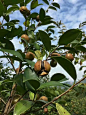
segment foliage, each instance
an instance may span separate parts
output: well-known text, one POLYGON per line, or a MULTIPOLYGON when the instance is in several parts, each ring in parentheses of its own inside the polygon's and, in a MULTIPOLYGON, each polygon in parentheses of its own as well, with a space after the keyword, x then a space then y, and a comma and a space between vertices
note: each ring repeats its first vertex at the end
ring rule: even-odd
MULTIPOLYGON (((77 63, 81 65, 80 70, 82 70, 85 66, 82 65, 83 62, 86 61, 86 49, 84 45, 86 44, 86 37, 81 27, 85 25, 86 24, 84 21, 83 23, 79 25, 79 28, 67 30, 66 29, 64 25, 61 21, 55 21, 53 16, 46 15, 50 8, 56 12, 59 7, 60 10, 60 5, 52 0, 42 0, 40 5, 39 3, 38 0, 0 0, 0 16, 4 18, 2 20, 0 23, 0 50, 3 55, 0 58, 4 58, 8 61, 7 62, 5 66, 1 61, 0 66, 0 114, 11 115, 28 115, 29 113, 32 115, 37 112, 38 115, 47 114, 52 114, 56 115, 65 112, 68 114, 74 114, 68 108, 64 106, 67 110, 66 110, 60 105, 56 102, 57 98, 55 97, 60 96, 60 91, 58 91, 58 87, 63 87, 63 88, 67 87, 68 91, 66 93, 61 89, 62 96, 69 92, 68 85, 62 82, 67 80, 66 76, 58 71, 53 76, 52 74, 51 79, 49 75, 50 68, 50 64, 49 64, 52 59, 56 61, 70 76, 74 81, 74 85, 71 89, 78 84, 75 84, 77 77, 75 65, 77 63), (20 24, 20 18, 16 19, 16 16, 14 20, 10 19, 10 14, 14 15, 12 14, 17 10, 21 12, 18 12, 22 15, 25 21, 20 24), (21 46, 18 50, 14 50, 16 49, 12 41, 16 37, 17 39, 21 39, 20 46, 21 44, 25 47, 23 52, 21 46), (71 53, 74 57, 74 61, 69 60, 64 56, 68 53, 71 53), (32 52, 33 58, 31 57, 30 57, 26 59, 26 53, 28 52, 32 52), (49 101, 42 100, 38 97, 43 96, 43 95, 47 97, 49 101), (37 71, 35 71, 34 66, 35 64, 35 62, 40 60, 40 64, 36 66, 37 71), (17 94, 21 98, 18 98, 15 104, 13 104, 14 98, 17 94), (59 29, 58 34, 59 32, 58 36, 55 36, 55 31, 57 27, 59 29), (44 111, 45 106, 46 107, 48 108, 48 112, 46 114, 44 111), (19 64, 19 66, 17 69, 15 65, 16 60, 19 64), (40 8, 39 12, 36 12, 36 8, 37 8, 40 6, 43 8, 40 8), (42 6, 43 6, 45 3, 47 7, 46 11, 42 6), (56 53, 60 55, 56 55, 52 56, 52 53, 56 53), (44 31, 42 28, 44 25, 46 28, 44 31), (30 9, 27 8, 27 5, 30 5, 30 9), (25 34, 24 38, 20 37, 24 34, 25 34), (34 54, 36 60, 30 60, 34 58, 34 54), (56 44, 52 45, 53 40, 56 44)), ((75 99, 74 94, 70 97, 75 99)), ((81 80, 84 80, 86 76, 84 76, 85 77, 81 80)), ((86 71, 84 71, 84 75, 85 75, 86 71)), ((70 107, 72 106, 68 103, 70 107)))

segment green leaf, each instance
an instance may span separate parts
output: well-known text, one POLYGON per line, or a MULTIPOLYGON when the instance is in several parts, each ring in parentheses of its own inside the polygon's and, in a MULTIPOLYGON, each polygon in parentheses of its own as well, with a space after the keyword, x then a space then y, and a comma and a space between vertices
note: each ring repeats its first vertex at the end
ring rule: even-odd
POLYGON ((2 49, 1 47, 0 51, 9 53, 14 55, 15 56, 16 56, 23 61, 23 57, 22 56, 19 52, 12 50, 2 49))
POLYGON ((36 90, 40 85, 38 77, 35 72, 30 69, 31 68, 26 68, 24 72, 23 82, 29 81, 29 82, 32 86, 32 88, 33 86, 36 90))
POLYGON ((29 82, 30 81, 26 81, 25 84, 27 88, 27 90, 31 91, 31 92, 35 93, 35 89, 33 88, 29 82))
POLYGON ((72 62, 67 59, 63 57, 53 57, 53 59, 55 59, 62 67, 75 81, 77 77, 76 73, 76 70, 74 66, 72 63, 70 63, 72 62))
POLYGON ((48 34, 46 32, 39 30, 39 34, 42 41, 47 51, 49 51, 51 48, 51 41, 48 34))
POLYGON ((14 81, 17 85, 18 89, 19 87, 19 92, 23 92, 21 93, 24 94, 26 92, 24 83, 23 82, 23 75, 21 74, 16 75, 14 77, 14 81))
POLYGON ((52 5, 60 9, 60 5, 59 4, 54 2, 53 4, 52 2, 52 5))
POLYGON ((2 16, 4 12, 4 7, 1 1, 1 0, 0 1, 0 16, 2 16))
POLYGON ((6 23, 2 26, 14 26, 14 23, 12 22, 7 22, 9 23, 6 23))
POLYGON ((50 9, 58 11, 57 10, 55 7, 51 6, 49 6, 49 10, 50 9))
POLYGON ((0 39, 2 36, 2 38, 6 36, 9 32, 8 30, 4 29, 0 29, 0 39))
POLYGON ((25 0, 25 5, 26 5, 30 2, 32 1, 30 0, 25 0))
POLYGON ((58 103, 56 103, 56 108, 59 114, 60 115, 71 115, 69 112, 58 103))
POLYGON ((38 13, 35 12, 31 14, 30 17, 31 18, 36 19, 36 18, 38 14, 38 13))
POLYGON ((80 30, 76 29, 71 29, 67 31, 60 37, 59 41, 59 45, 66 45, 70 43, 76 39, 81 35, 82 35, 82 32, 80 30))
POLYGON ((20 25, 19 28, 13 28, 9 33, 8 35, 7 33, 8 38, 11 38, 19 35, 19 33, 20 35, 22 31, 22 27, 20 25))
POLYGON ((36 43, 34 43, 34 46, 36 50, 40 50, 40 45, 36 43))
POLYGON ((39 15, 40 19, 40 21, 43 21, 45 17, 45 10, 42 8, 41 7, 39 15))
POLYGON ((32 1, 31 3, 31 7, 30 5, 31 9, 37 8, 36 7, 43 4, 38 4, 38 0, 36 1, 32 1))
POLYGON ((6 15, 9 15, 12 11, 19 10, 19 9, 18 5, 14 5, 8 9, 6 13, 6 15))
POLYGON ((49 5, 49 2, 46 0, 42 0, 48 5, 49 5))
POLYGON ((23 100, 21 100, 21 101, 17 103, 14 109, 14 111, 13 115, 19 115, 23 113, 31 108, 33 104, 31 101, 23 100))
POLYGON ((60 73, 58 73, 54 74, 51 78, 51 81, 58 81, 63 79, 67 77, 66 76, 60 73))
POLYGON ((45 88, 49 87, 48 88, 51 86, 63 86, 63 84, 59 82, 55 81, 51 81, 41 84, 39 88, 37 89, 39 90, 45 88))
POLYGON ((23 2, 23 0, 10 0, 6 1, 8 0, 4 0, 4 4, 7 5, 12 5, 17 4, 23 2))
POLYGON ((14 50, 15 49, 13 43, 7 39, 2 39, 1 37, 0 42, 6 45, 3 47, 2 48, 14 50))
POLYGON ((86 52, 86 48, 83 46, 77 46, 76 49, 81 51, 85 53, 86 52))
POLYGON ((33 70, 35 63, 35 62, 25 59, 26 62, 30 65, 33 70))

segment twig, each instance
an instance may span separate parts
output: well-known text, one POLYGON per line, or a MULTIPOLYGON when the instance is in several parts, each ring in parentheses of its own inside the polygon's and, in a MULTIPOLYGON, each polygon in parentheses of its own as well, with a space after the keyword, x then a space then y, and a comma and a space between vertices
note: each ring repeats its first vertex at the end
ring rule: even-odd
POLYGON ((6 103, 1 97, 0 99, 6 106, 6 103))

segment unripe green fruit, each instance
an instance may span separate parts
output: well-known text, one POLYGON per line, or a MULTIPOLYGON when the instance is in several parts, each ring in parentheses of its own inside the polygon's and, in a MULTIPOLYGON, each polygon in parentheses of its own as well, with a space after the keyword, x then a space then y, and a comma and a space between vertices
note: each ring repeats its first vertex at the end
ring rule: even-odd
POLYGON ((51 67, 56 67, 57 63, 57 60, 56 62, 53 58, 50 63, 51 67))

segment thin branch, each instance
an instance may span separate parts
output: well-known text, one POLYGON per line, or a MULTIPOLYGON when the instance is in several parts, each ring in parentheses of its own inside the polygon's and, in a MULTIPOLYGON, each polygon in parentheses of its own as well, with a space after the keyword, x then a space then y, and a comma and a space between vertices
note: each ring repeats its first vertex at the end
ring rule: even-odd
POLYGON ((6 106, 6 103, 1 97, 0 99, 6 106))

